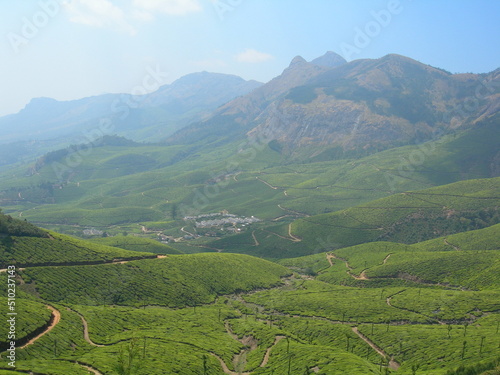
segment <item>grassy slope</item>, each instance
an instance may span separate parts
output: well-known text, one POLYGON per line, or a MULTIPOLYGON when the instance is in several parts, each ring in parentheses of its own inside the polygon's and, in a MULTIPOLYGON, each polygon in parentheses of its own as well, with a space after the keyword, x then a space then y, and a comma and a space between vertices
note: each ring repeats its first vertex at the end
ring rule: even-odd
POLYGON ((448 284, 475 289, 496 289, 500 283, 499 273, 500 259, 500 238, 498 234, 500 223, 487 228, 455 234, 411 245, 388 242, 372 242, 339 249, 331 251, 338 259, 331 258, 332 266, 328 262, 326 253, 320 253, 313 255, 288 259, 282 259, 278 263, 307 274, 315 274, 319 280, 337 284, 341 284, 380 287, 382 280, 386 280, 386 285, 400 285, 403 281, 405 285, 418 286, 415 282, 425 281, 429 284, 448 284), (349 273, 357 277, 364 272, 370 280, 356 280, 349 273))
POLYGON ((238 252, 274 259, 287 258, 322 252, 326 250, 346 247, 366 242, 381 241, 416 243, 440 236, 486 227, 498 223, 500 219, 500 178, 461 181, 451 184, 418 191, 411 191, 397 194, 331 213, 312 216, 281 224, 258 225, 244 233, 209 242, 208 246, 230 252, 238 252))
MULTIPOLYGON (((133 343, 139 348, 140 367, 135 372, 140 375, 155 374, 158 368, 181 374, 200 374, 206 364, 208 375, 222 374, 220 363, 211 353, 218 354, 231 369, 236 369, 232 359, 246 347, 234 338, 253 337, 258 340, 257 348, 248 352, 242 365, 245 371, 255 370, 252 374, 287 373, 288 366, 297 374, 318 367, 320 374, 384 374, 384 368, 380 369, 381 357, 352 331, 353 325, 403 365, 397 373, 412 374, 411 365, 420 364, 420 374, 441 374, 460 365, 474 365, 480 360, 493 360, 496 355, 499 301, 498 280, 492 289, 478 291, 448 290, 437 286, 429 287, 409 282, 403 285, 395 283, 380 287, 360 288, 341 286, 339 280, 332 277, 329 284, 319 281, 331 273, 342 273, 350 278, 343 260, 333 259, 334 267, 330 267, 325 252, 307 257, 284 260, 280 263, 318 273, 317 280, 292 279, 283 287, 238 296, 230 293, 275 284, 287 270, 271 263, 244 255, 217 254, 172 255, 165 259, 141 260, 119 265, 28 268, 20 274, 27 283, 21 289, 31 290, 34 285, 43 298, 68 304, 86 318, 93 341, 107 346, 94 348, 82 339, 82 326, 78 315, 56 304, 64 318, 55 329, 30 348, 18 352, 19 368, 42 372, 49 368, 53 374, 80 373, 82 367, 66 361, 54 361, 54 342, 57 341, 57 359, 79 360, 111 374, 118 360, 120 350, 127 352, 133 343), (175 309, 162 307, 134 308, 144 303, 159 304, 182 307, 175 309), (259 367, 266 350, 272 346, 269 364, 259 367), (212 302, 212 304, 186 308, 180 306, 212 302), (289 336, 277 344, 273 345, 276 336, 289 336), (462 360, 461 353, 464 340, 468 343, 462 360), (226 295, 213 301, 217 293, 226 295), (108 306, 109 302, 128 306, 108 306)), ((413 260, 414 269, 429 256, 453 256, 487 254, 498 259, 496 227, 447 236, 448 248, 442 249, 445 238, 409 245, 386 242, 369 243, 335 250, 335 255, 348 261, 353 274, 390 266, 409 255, 418 254, 413 260)), ((430 263, 422 269, 431 269, 440 278, 445 263, 430 263)), ((471 267, 476 275, 480 271, 471 267)))
POLYGON ((218 295, 269 287, 280 283, 280 278, 289 272, 286 268, 257 258, 234 254, 196 254, 192 255, 172 255, 165 259, 143 260, 120 264, 101 265, 89 267, 85 266, 63 267, 54 268, 48 267, 27 268, 22 274, 28 284, 34 282, 38 292, 44 299, 56 302, 62 301, 92 305, 99 304, 140 305, 163 305, 175 307, 213 302, 214 298, 218 295))
MULTIPOLYGON (((293 281, 283 288, 258 292, 243 297, 257 305, 243 303, 238 296, 224 297, 210 305, 181 309, 96 306, 71 306, 87 317, 94 341, 111 344, 105 347, 93 347, 83 340, 81 319, 77 314, 57 305, 63 316, 60 324, 33 346, 19 352, 19 368, 57 374, 88 373, 76 364, 53 359, 80 360, 110 374, 121 350, 128 350, 134 336, 145 352, 138 374, 152 374, 159 368, 186 375, 203 373, 205 360, 210 375, 222 374, 219 361, 209 353, 216 352, 232 369, 231 360, 244 346, 226 333, 226 322, 240 338, 251 333, 263 343, 257 350, 248 354, 248 369, 255 368, 274 335, 287 335, 291 340, 282 340, 273 348, 268 366, 256 369, 255 374, 286 373, 289 365, 297 375, 318 365, 321 374, 381 374, 380 357, 350 331, 353 324, 402 364, 399 374, 412 374, 411 365, 420 364, 419 374, 438 375, 461 364, 467 365, 498 356, 498 273, 493 269, 498 262, 498 239, 495 227, 450 236, 409 246, 384 242, 371 243, 335 250, 335 254, 347 260, 357 276, 365 269, 368 276, 392 276, 408 269, 433 282, 451 282, 485 291, 447 290, 437 285, 427 286, 408 281, 389 279, 358 281, 347 274, 344 261, 335 259, 331 268, 324 253, 313 255, 303 262, 298 258, 283 263, 318 273, 317 280, 293 281), (340 286, 348 280, 355 285, 373 288, 357 288, 340 286), (488 272, 483 272, 486 266, 493 268, 488 272), (302 316, 294 319, 286 314, 302 316)), ((27 291, 37 290, 46 299, 67 303, 116 303, 135 306, 147 302, 178 306, 210 302, 219 294, 275 284, 286 270, 254 258, 228 254, 200 254, 191 256, 171 256, 165 259, 135 261, 120 265, 29 268, 22 273, 27 291)), ((66 199, 63 210, 71 210, 76 201, 81 209, 119 208, 124 202, 134 202, 124 212, 131 213, 130 207, 150 207, 155 201, 150 221, 169 216, 170 203, 157 203, 167 194, 178 202, 190 203, 192 186, 203 188, 207 173, 199 171, 176 175, 180 180, 176 186, 165 185, 165 168, 104 183, 101 191, 94 191, 97 180, 90 180, 55 191, 66 199)), ((350 185, 354 176, 346 166, 344 177, 336 175, 337 182, 347 181, 348 185, 327 185, 316 189, 314 180, 292 199, 297 205, 313 212, 334 207, 346 208, 355 201, 359 203, 388 194, 386 175, 369 164, 352 164, 352 168, 372 169, 372 175, 359 174, 358 185, 350 185), (325 192, 321 205, 307 207, 307 194, 320 189, 325 192), (373 197, 362 190, 348 189, 352 196, 339 194, 345 187, 372 189, 373 197)), ((245 215, 250 206, 270 219, 276 215, 273 205, 282 200, 292 203, 280 188, 273 189, 256 179, 272 176, 250 171, 241 174, 209 201, 204 209, 211 211, 231 202, 245 215), (251 194, 269 193, 261 207, 251 194)), ((289 255, 337 246, 335 231, 318 232, 310 238, 312 244, 281 238, 288 236, 288 224, 271 228, 256 227, 256 237, 262 243, 268 241, 278 248, 291 248, 289 255)), ((480 200, 498 188, 498 179, 493 180, 493 191, 474 180, 460 187, 475 198, 435 196, 407 195, 412 204, 431 198, 429 212, 440 212, 440 204, 461 213, 476 209, 480 200)), ((447 151, 454 156, 442 171, 417 171, 408 178, 397 176, 397 189, 408 190, 456 179, 460 175, 459 156, 466 148, 447 151)), ((324 177, 327 184, 339 165, 314 163, 310 177, 317 172, 313 168, 325 167, 324 177)), ((350 223, 379 218, 355 207, 350 223)), ((392 169, 400 156, 410 155, 412 148, 386 151, 394 153, 392 169)), ((248 249, 257 248, 250 231, 245 233, 248 249)), ((380 222, 385 223, 400 217, 391 210, 380 222)), ((483 176, 484 166, 479 160, 473 169, 483 176)), ((390 198, 391 204, 400 204, 400 194, 390 198)), ((256 170, 262 160, 245 164, 256 170)), ((296 170, 281 177, 293 180, 296 170)), ((201 168, 204 162, 191 160, 192 165, 201 168)), ((406 227, 388 227, 403 234, 406 227)), ((269 245, 262 253, 276 250, 269 245)), ((109 223, 119 219, 102 217, 109 223)), ((42 209, 50 216, 51 206, 42 209)), ((395 176, 398 170, 388 169, 395 176)))
POLYGON ((148 238, 144 238, 131 236, 113 236, 115 237, 97 238, 90 241, 102 245, 110 246, 127 250, 139 252, 150 252, 160 254, 178 254, 182 252, 169 246, 148 238))
POLYGON ((21 237, 11 237, 3 238, 0 243, 0 266, 5 266, 11 264, 16 264, 17 266, 36 265, 51 265, 73 263, 81 263, 79 264, 92 263, 108 262, 118 259, 138 259, 156 257, 151 253, 141 253, 120 249, 83 240, 49 231, 50 238, 29 237, 25 236, 21 237))
POLYGON ((470 213, 485 211, 494 221, 485 225, 495 224, 499 211, 488 209, 500 206, 500 178, 479 180, 469 180, 419 191, 402 193, 330 214, 319 215, 295 221, 292 226, 293 234, 299 237, 307 244, 315 244, 318 238, 327 238, 338 247, 343 247, 376 240, 380 238, 396 240, 401 239, 410 243, 424 240, 448 231, 452 233, 475 228, 468 228, 462 219, 470 213), (415 231, 414 229, 420 222, 432 224, 423 230, 415 231), (456 223, 457 228, 450 226, 450 222, 456 223))
MULTIPOLYGON (((43 184, 57 181, 52 164, 46 165, 31 177, 5 175, 0 187, 3 191, 2 203, 9 211, 19 213, 30 220, 47 225, 67 224, 102 227, 149 221, 170 221, 176 206, 204 212, 227 210, 246 216, 254 215, 266 219, 292 214, 296 211, 312 215, 339 210, 391 194, 398 191, 417 190, 469 178, 489 177, 491 160, 497 151, 498 130, 494 120, 486 120, 475 128, 455 136, 450 135, 422 145, 400 147, 361 158, 328 161, 298 160, 284 160, 279 153, 270 149, 267 145, 251 144, 244 140, 223 145, 199 143, 183 149, 177 146, 95 147, 72 168, 68 183, 59 188, 49 188, 43 184), (132 171, 129 160, 146 161, 146 167, 132 171), (209 184, 211 179, 226 174, 232 175, 215 185, 209 184)), ((177 209, 178 218, 184 213, 177 209)))

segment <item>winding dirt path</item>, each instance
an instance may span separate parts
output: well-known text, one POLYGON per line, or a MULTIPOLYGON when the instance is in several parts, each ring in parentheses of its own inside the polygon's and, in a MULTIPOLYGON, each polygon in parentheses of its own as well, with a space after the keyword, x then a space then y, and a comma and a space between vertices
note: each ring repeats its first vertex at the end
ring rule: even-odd
POLYGON ((230 370, 227 366, 223 359, 214 353, 211 353, 214 357, 218 359, 225 374, 232 375, 249 375, 252 373, 248 372, 235 372, 230 370))
MULTIPOLYGON (((22 271, 28 268, 32 268, 43 267, 47 268, 60 267, 64 267, 87 266, 107 265, 118 264, 123 264, 135 261, 151 259, 162 259, 168 257, 167 255, 157 255, 153 258, 142 258, 126 260, 114 259, 110 261, 92 262, 87 263, 69 264, 64 264, 42 265, 33 265, 26 267, 16 268, 17 271, 22 271)), ((0 273, 8 272, 8 269, 0 269, 0 273)), ((202 247, 201 245, 196 247, 202 247)), ((218 250, 220 249, 215 249, 218 250)))
POLYGON ((91 340, 89 335, 88 324, 86 320, 83 315, 73 309, 67 308, 69 310, 77 314, 81 318, 83 326, 83 335, 86 342, 93 346, 98 347, 105 347, 105 345, 97 344, 95 343, 91 340))
POLYGON ((461 250, 458 246, 451 244, 445 237, 444 242, 447 246, 451 246, 455 251, 461 251, 461 250))
MULTIPOLYGON (((258 341, 252 336, 245 336, 241 339, 233 332, 228 321, 225 321, 225 327, 226 331, 232 338, 245 346, 239 354, 234 355, 233 360, 233 365, 236 371, 230 370, 222 358, 212 352, 211 353, 214 357, 218 359, 225 374, 232 375, 251 375, 255 370, 247 372, 242 372, 242 368, 246 365, 246 355, 252 351, 258 349, 258 341)), ((278 344, 283 339, 287 336, 277 335, 274 341, 266 350, 266 352, 259 366, 261 368, 265 367, 268 363, 270 358, 270 354, 274 346, 278 344)))
POLYGON ((37 341, 40 338, 52 330, 59 322, 61 318, 61 315, 59 311, 52 306, 50 305, 46 305, 47 308, 51 310, 52 314, 52 320, 51 324, 47 327, 47 329, 35 337, 30 340, 25 344, 18 349, 23 349, 37 341))
POLYGON ((62 359, 58 359, 58 360, 76 364, 84 368, 91 373, 95 375, 105 375, 95 368, 85 363, 81 362, 77 360, 62 359))
POLYGON ((180 230, 185 233, 194 237, 196 237, 196 235, 187 231, 184 229, 186 227, 182 227, 180 230))
POLYGON ((347 270, 347 272, 350 276, 357 280, 369 280, 369 279, 366 275, 366 270, 364 270, 358 275, 356 275, 347 270))
POLYGON ((83 363, 77 363, 81 366, 92 373, 96 375, 104 375, 104 374, 100 372, 96 369, 87 365, 81 364, 83 363))
POLYGON ((310 215, 296 211, 285 208, 280 205, 282 204, 278 204, 277 207, 286 212, 290 212, 291 213, 295 215, 293 216, 302 217, 310 217, 310 215))
POLYGON ((277 233, 267 230, 264 229, 264 231, 269 233, 280 238, 293 242, 301 242, 299 241, 301 240, 297 241, 296 239, 288 237, 283 236, 277 233))
POLYGON ((286 336, 276 336, 275 339, 274 343, 267 349, 264 357, 263 360, 259 366, 260 367, 265 367, 269 361, 270 353, 273 347, 281 341, 281 340, 286 338, 286 336))
POLYGON ((279 188, 274 186, 273 186, 267 182, 258 177, 256 177, 256 179, 268 186, 273 189, 276 190, 279 188))
POLYGON ((435 320, 438 324, 443 325, 447 324, 446 323, 440 320, 430 316, 417 311, 411 310, 406 308, 395 306, 391 303, 392 298, 399 294, 400 294, 406 291, 406 289, 404 289, 391 295, 387 297, 386 298, 386 303, 389 307, 404 311, 405 311, 420 315, 428 319, 435 320))
POLYGON ((333 253, 329 253, 328 255, 327 253, 327 258, 330 264, 330 266, 333 266, 333 263, 331 259, 337 259, 343 261, 345 264, 347 269, 346 273, 350 276, 356 280, 369 280, 369 279, 366 275, 366 269, 362 271, 358 276, 351 272, 353 269, 349 264, 347 260, 343 258, 337 256, 333 253))
POLYGON ((294 242, 299 242, 303 241, 301 239, 297 237, 292 234, 292 223, 290 223, 288 227, 288 231, 289 237, 291 237, 292 238, 294 242))
POLYGON ((335 256, 329 253, 326 253, 326 257, 328 262, 331 268, 334 264, 332 260, 333 259, 335 259, 335 256))
MULTIPOLYGON (((363 334, 359 331, 357 327, 352 327, 352 331, 357 335, 371 347, 381 356, 384 358, 388 358, 388 355, 379 347, 363 334)), ((397 362, 391 357, 390 361, 389 362, 389 368, 393 370, 398 370, 400 366, 401 365, 397 362)))
POLYGON ((252 231, 252 237, 254 241, 254 246, 259 246, 260 244, 255 235, 255 231, 256 230, 252 231))

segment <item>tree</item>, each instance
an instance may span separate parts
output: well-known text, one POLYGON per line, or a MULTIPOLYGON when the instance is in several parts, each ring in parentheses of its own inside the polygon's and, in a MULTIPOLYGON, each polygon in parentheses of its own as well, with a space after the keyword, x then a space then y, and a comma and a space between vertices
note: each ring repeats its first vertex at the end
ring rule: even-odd
POLYGON ((119 375, 135 375, 140 366, 140 361, 138 361, 140 354, 140 348, 137 344, 137 338, 130 339, 130 341, 128 346, 121 348, 118 354, 118 362, 115 366, 115 369, 119 375))

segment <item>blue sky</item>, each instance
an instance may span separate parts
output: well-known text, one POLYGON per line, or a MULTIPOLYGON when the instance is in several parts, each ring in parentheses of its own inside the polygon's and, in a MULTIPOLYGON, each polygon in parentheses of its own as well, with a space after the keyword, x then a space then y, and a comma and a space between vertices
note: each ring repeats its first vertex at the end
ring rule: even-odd
POLYGON ((138 93, 144 79, 155 71, 159 83, 166 84, 186 74, 204 70, 238 75, 246 79, 254 79, 266 82, 282 72, 294 56, 299 55, 310 61, 329 50, 337 52, 350 60, 381 57, 389 53, 397 53, 452 72, 488 72, 500 67, 500 1, 492 0, 145 0, 0 0, 0 84, 3 93, 0 99, 0 115, 18 112, 31 98, 44 96, 67 100, 105 93, 138 93))

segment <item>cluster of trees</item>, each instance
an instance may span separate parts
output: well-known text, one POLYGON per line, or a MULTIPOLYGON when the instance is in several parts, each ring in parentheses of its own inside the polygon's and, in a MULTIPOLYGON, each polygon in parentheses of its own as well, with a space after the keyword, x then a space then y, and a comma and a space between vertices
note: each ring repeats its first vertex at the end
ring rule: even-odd
POLYGON ((0 208, 0 235, 15 236, 43 237, 48 238, 48 233, 30 223, 12 218, 10 215, 6 215, 2 214, 0 208))

